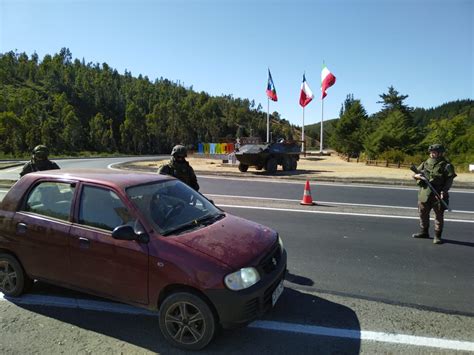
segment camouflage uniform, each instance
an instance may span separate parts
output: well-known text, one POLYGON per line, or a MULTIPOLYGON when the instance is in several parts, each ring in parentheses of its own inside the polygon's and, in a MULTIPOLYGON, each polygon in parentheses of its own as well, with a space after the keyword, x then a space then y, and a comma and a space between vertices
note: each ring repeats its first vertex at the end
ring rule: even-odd
MULTIPOLYGON (((413 237, 418 238, 428 238, 430 212, 432 208, 435 215, 435 223, 434 228, 435 234, 434 243, 438 244, 441 243, 441 239, 444 223, 444 214, 445 208, 428 186, 423 180, 416 180, 420 188, 418 195, 418 208, 420 219, 420 233, 414 234, 413 237)), ((448 191, 451 187, 456 174, 453 165, 441 155, 435 158, 431 157, 421 164, 417 169, 423 172, 425 176, 439 194, 443 196, 443 200, 448 204, 449 202, 448 191)), ((429 151, 437 151, 440 153, 444 153, 444 146, 437 144, 430 146, 429 151)))
POLYGON ((196 176, 193 169, 188 162, 184 159, 187 155, 186 148, 180 145, 178 145, 173 148, 172 153, 172 157, 168 163, 159 167, 158 172, 159 174, 170 175, 182 181, 197 191, 199 190, 199 187, 196 176))
POLYGON ((48 157, 49 152, 47 147, 43 145, 39 145, 33 149, 33 154, 31 160, 24 165, 22 170, 20 173, 20 177, 21 177, 29 173, 39 171, 48 170, 61 169, 56 163, 49 160, 48 157))

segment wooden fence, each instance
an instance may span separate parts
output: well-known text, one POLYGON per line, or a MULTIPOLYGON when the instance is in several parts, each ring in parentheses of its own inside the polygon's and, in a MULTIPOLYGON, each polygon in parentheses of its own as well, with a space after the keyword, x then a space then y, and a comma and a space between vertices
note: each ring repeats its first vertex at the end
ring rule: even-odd
POLYGON ((399 163, 401 162, 395 163, 391 163, 387 160, 365 160, 358 158, 360 157, 354 158, 342 154, 338 154, 341 158, 342 159, 348 162, 365 162, 365 165, 384 167, 397 168, 410 168, 412 164, 399 163))

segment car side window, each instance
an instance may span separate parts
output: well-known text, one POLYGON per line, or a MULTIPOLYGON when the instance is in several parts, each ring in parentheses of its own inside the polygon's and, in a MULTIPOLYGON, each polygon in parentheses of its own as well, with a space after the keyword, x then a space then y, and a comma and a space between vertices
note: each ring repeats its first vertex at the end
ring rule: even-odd
POLYGON ((81 196, 79 215, 79 223, 82 224, 111 231, 118 226, 127 224, 134 226, 135 221, 130 214, 128 210, 119 197, 114 191, 108 189, 89 186, 84 186, 81 196))
POLYGON ((75 186, 74 184, 55 182, 42 182, 33 188, 27 199, 24 210, 30 212, 67 221, 69 219, 75 186))

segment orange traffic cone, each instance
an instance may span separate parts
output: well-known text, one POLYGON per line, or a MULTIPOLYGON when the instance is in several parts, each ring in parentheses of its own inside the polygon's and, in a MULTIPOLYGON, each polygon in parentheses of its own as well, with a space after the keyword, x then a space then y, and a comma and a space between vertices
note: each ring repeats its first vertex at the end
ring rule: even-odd
POLYGON ((311 191, 310 187, 309 180, 307 180, 305 185, 303 197, 302 201, 299 203, 302 205, 313 205, 315 204, 312 199, 311 195, 311 191))

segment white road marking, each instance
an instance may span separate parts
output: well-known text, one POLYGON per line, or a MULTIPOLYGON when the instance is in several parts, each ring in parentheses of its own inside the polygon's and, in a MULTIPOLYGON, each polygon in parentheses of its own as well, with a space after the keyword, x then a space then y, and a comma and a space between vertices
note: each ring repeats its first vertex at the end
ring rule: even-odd
MULTIPOLYGON (((346 206, 374 207, 379 208, 392 208, 399 209, 418 210, 418 208, 416 207, 393 206, 387 205, 365 204, 349 203, 336 202, 326 201, 321 201, 317 200, 319 201, 314 201, 318 204, 326 204, 346 206)), ((211 196, 227 198, 239 198, 243 199, 266 200, 273 201, 294 202, 299 202, 300 200, 291 199, 275 198, 260 197, 244 196, 228 195, 216 194, 206 194, 206 196, 211 196)), ((474 211, 452 210, 451 213, 470 213, 474 214, 474 211)))
POLYGON ((3 172, 7 173, 14 172, 18 171, 22 169, 22 166, 20 166, 6 170, 3 170, 3 172))
MULTIPOLYGON (((367 184, 354 182, 340 183, 328 181, 318 181, 316 177, 315 179, 308 179, 308 180, 312 186, 316 185, 321 185, 338 187, 361 188, 382 189, 395 190, 399 190, 418 191, 418 187, 412 186, 411 185, 403 186, 398 185, 398 186, 378 184, 376 185, 367 184)), ((217 175, 201 175, 201 174, 197 176, 200 178, 213 179, 226 180, 241 181, 264 182, 269 182, 275 183, 301 185, 303 191, 305 180, 283 180, 268 178, 263 178, 241 177, 243 178, 217 175)), ((452 188, 449 192, 456 192, 463 193, 474 194, 474 191, 471 189, 457 188, 452 188)))
POLYGON ((316 335, 337 337, 380 342, 429 347, 448 349, 463 351, 474 351, 474 342, 427 337, 371 331, 334 328, 306 325, 288 323, 271 321, 257 321, 250 324, 249 327, 263 329, 316 335))
MULTIPOLYGON (((267 210, 272 211, 293 212, 310 213, 317 214, 340 215, 356 216, 365 217, 387 218, 402 219, 410 219, 419 220, 419 216, 406 216, 394 215, 372 214, 344 212, 323 211, 309 210, 294 209, 280 208, 264 207, 252 206, 232 205, 222 204, 218 204, 219 207, 235 208, 246 209, 267 210)), ((474 220, 469 220, 455 219, 445 218, 444 221, 454 222, 461 223, 474 223, 474 220)))
MULTIPOLYGON (((253 328, 319 336, 327 336, 360 340, 429 347, 462 351, 474 351, 474 342, 417 336, 411 335, 380 332, 361 330, 355 330, 339 328, 333 328, 309 325, 272 321, 253 321, 248 327, 253 328)), ((151 316, 158 317, 158 313, 135 307, 124 304, 102 301, 71 298, 56 296, 40 295, 28 294, 18 298, 6 298, 0 292, 0 301, 6 301, 14 304, 44 306, 89 310, 113 313, 151 316)))

